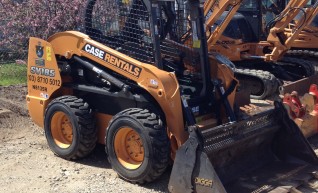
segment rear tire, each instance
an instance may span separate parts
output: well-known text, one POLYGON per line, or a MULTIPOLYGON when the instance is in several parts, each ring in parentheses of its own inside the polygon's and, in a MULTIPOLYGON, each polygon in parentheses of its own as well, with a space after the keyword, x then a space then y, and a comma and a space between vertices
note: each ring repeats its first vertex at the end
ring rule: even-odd
POLYGON ((170 144, 163 122, 153 113, 151 113, 147 110, 136 108, 135 108, 122 111, 113 117, 109 124, 106 137, 106 152, 108 155, 108 160, 114 170, 124 179, 131 182, 140 184, 153 181, 163 173, 168 165, 170 158, 170 144))
POLYGON ((65 159, 76 159, 84 157, 90 153, 94 148, 96 144, 97 138, 97 129, 94 124, 94 121, 92 111, 87 103, 80 99, 74 96, 62 96, 51 101, 48 106, 45 113, 44 125, 45 135, 49 146, 52 151, 57 155, 65 159))

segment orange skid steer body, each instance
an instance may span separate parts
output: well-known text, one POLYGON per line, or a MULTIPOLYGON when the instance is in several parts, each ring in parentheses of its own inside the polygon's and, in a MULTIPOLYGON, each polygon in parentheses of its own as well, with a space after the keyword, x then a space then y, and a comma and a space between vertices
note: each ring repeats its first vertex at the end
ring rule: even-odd
MULTIPOLYGON (((276 102, 274 108, 252 110, 249 114, 235 111, 235 99, 237 81, 233 75, 233 71, 224 58, 208 55, 204 25, 203 2, 193 0, 187 1, 181 17, 175 17, 176 5, 174 1, 157 1, 135 0, 118 12, 118 17, 111 18, 120 20, 120 33, 112 36, 108 34, 103 36, 95 29, 88 30, 86 34, 70 31, 55 34, 47 40, 31 37, 29 43, 28 70, 28 87, 27 104, 31 118, 38 125, 44 128, 49 147, 57 155, 65 159, 75 159, 84 157, 94 149, 96 142, 104 144, 108 160, 114 170, 125 180, 140 184, 153 181, 163 173, 172 158, 174 162, 168 188, 170 192, 184 193, 189 192, 251 192, 265 189, 268 191, 281 189, 290 176, 282 174, 289 172, 312 171, 317 164, 317 157, 298 127, 289 117, 282 103, 276 102), (178 32, 181 28, 173 29, 174 24, 182 24, 184 30, 191 31, 193 41, 191 46, 182 44, 178 39, 183 33, 178 32), (148 21, 150 33, 143 33, 148 30, 131 30, 135 26, 144 26, 148 21), (154 46, 152 51, 145 53, 146 45, 154 46), (137 31, 147 37, 136 36, 137 31), (137 12, 144 14, 136 17, 137 12)), ((92 10, 96 4, 96 0, 90 0, 87 6, 92 10)), ((91 12, 85 16, 93 17, 91 12)))

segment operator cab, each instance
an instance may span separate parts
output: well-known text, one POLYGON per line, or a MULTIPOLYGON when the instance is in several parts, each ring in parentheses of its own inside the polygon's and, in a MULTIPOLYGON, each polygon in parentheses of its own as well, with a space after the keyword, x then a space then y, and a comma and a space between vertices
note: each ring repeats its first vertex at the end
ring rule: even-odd
MULTIPOLYGON (((129 3, 122 2, 98 1, 92 0, 88 7, 86 14, 86 32, 91 38, 135 59, 155 66, 166 71, 175 73, 181 88, 181 93, 187 101, 195 116, 210 115, 221 107, 214 108, 215 104, 213 97, 219 91, 214 90, 211 80, 209 61, 207 53, 203 53, 203 43, 207 40, 193 39, 193 29, 196 30, 198 26, 192 17, 191 7, 184 4, 177 4, 167 1, 159 1, 157 7, 151 7, 152 13, 148 11, 147 5, 144 0, 134 0, 129 3), (110 6, 114 9, 106 14, 108 15, 105 20, 101 19, 110 6), (153 26, 151 21, 155 21, 153 26)), ((197 33, 195 38, 201 37, 197 33)))

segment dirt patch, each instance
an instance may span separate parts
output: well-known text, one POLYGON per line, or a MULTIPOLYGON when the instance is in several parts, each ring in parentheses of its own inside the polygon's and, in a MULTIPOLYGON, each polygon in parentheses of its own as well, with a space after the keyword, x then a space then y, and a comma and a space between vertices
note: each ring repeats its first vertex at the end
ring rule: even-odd
POLYGON ((98 145, 92 153, 88 157, 75 162, 62 159, 54 155, 51 151, 48 146, 42 129, 35 125, 27 114, 25 102, 25 97, 27 90, 26 85, 17 85, 19 86, 0 87, 0 192, 83 192, 167 192, 167 186, 170 173, 170 169, 159 179, 152 183, 141 186, 129 183, 119 178, 116 173, 112 170, 107 160, 103 145, 98 145))
POLYGON ((0 86, 0 98, 5 99, 7 99, 15 103, 17 102, 24 105, 21 106, 25 106, 25 99, 27 92, 27 86, 25 85, 16 85, 14 86, 0 86))
POLYGON ((28 110, 27 112, 26 102, 25 98, 27 93, 27 86, 25 85, 18 85, 14 86, 0 86, 0 107, 6 108, 17 114, 24 116, 28 116, 28 110))

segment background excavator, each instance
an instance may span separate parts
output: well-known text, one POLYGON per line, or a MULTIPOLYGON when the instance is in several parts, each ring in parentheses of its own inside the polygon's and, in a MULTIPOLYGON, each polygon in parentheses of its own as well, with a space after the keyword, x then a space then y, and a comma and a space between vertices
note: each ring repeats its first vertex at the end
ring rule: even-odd
MULTIPOLYGON (((240 38, 230 38, 223 34, 223 31, 226 35, 230 28, 230 34, 236 37, 240 36, 244 36, 245 38, 254 37, 251 29, 246 29, 250 27, 248 23, 236 22, 236 20, 240 21, 245 18, 241 15, 236 14, 243 2, 243 0, 235 1, 219 1, 212 0, 208 1, 205 1, 204 9, 204 13, 206 17, 206 27, 209 53, 220 53, 234 62, 238 60, 242 60, 240 57, 240 50, 244 49, 245 50, 249 45, 240 38), (244 29, 244 32, 240 32, 240 29, 244 29)), ((252 98, 263 99, 274 94, 277 90, 280 84, 280 82, 275 76, 268 72, 260 70, 252 70, 248 69, 244 70, 236 67, 235 72, 236 76, 240 81, 241 85, 244 85, 248 95, 250 93, 252 98)))
MULTIPOLYGON (((248 22, 253 25, 250 26, 254 34, 256 34, 258 41, 262 41, 267 39, 270 28, 274 25, 277 20, 277 16, 287 7, 289 9, 313 8, 316 1, 314 0, 301 1, 279 0, 265 0, 259 1, 247 0, 243 0, 242 5, 237 11, 242 14, 248 22)), ((296 55, 301 56, 308 54, 310 54, 306 56, 314 55, 308 52, 315 47, 314 41, 317 36, 317 24, 318 18, 317 16, 313 17, 311 22, 307 19, 313 16, 312 15, 306 14, 303 9, 297 16, 293 18, 293 21, 288 24, 285 29, 285 34, 290 37, 295 29, 295 24, 299 21, 305 26, 298 36, 291 44, 291 49, 285 54, 290 55, 291 50, 294 50, 298 48, 303 49, 303 53, 300 52, 296 55), (304 13, 307 21, 301 21, 304 17, 304 13)), ((286 18, 290 18, 286 14, 286 18)))
MULTIPOLYGON (((299 36, 292 45, 292 48, 286 54, 291 57, 298 58, 304 58, 313 62, 315 69, 316 73, 318 70, 318 66, 317 59, 318 55, 317 52, 318 32, 318 17, 315 17, 310 26, 306 26, 306 27, 299 35, 299 36)), ((290 34, 292 29, 294 26, 294 24, 290 24, 286 30, 287 34, 290 34)))
POLYGON ((60 32, 45 40, 33 37, 29 41, 27 106, 32 120, 44 129, 48 145, 55 154, 65 159, 77 159, 87 156, 93 149, 97 141, 105 145, 105 150, 112 168, 125 180, 140 184, 153 181, 164 172, 171 158, 174 162, 168 187, 169 191, 178 193, 197 192, 257 192, 316 191, 309 181, 316 179, 318 159, 297 126, 289 117, 281 102, 275 102, 274 107, 260 108, 245 112, 236 107, 236 100, 238 80, 235 78, 231 63, 219 54, 209 55, 206 35, 203 2, 197 0, 179 1, 154 1, 144 0, 122 1, 108 1, 88 0, 85 23, 86 34, 74 31, 60 32), (184 36, 190 34, 191 41, 183 42, 184 36))
MULTIPOLYGON (((240 61, 237 66, 253 68, 258 65, 258 69, 267 70, 275 66, 277 75, 277 67, 282 68, 276 64, 282 65, 281 61, 277 64, 275 61, 283 58, 283 61, 288 61, 282 57, 288 55, 288 60, 301 61, 303 66, 314 64, 314 57, 308 57, 308 54, 313 52, 313 48, 318 46, 310 41, 315 38, 315 25, 314 20, 317 14, 317 2, 309 1, 239 1, 223 1, 219 2, 213 1, 206 1, 205 6, 205 14, 208 18, 206 22, 209 33, 208 43, 210 50, 216 47, 220 53, 226 53, 234 61, 240 61), (238 32, 242 32, 241 36, 246 37, 252 37, 254 33, 256 38, 255 42, 243 42, 244 38, 238 39, 233 39, 238 32), (299 56, 303 52, 306 52, 306 61, 295 58, 291 58, 291 56, 299 56), (260 59, 267 61, 275 62, 269 64, 263 63, 260 59), (228 37, 221 34, 226 30, 226 34, 232 35, 228 37), (249 24, 250 23, 255 25, 246 25, 242 27, 244 23, 249 24), (244 64, 251 63, 252 58, 253 66, 244 64), (236 14, 238 10, 244 14, 236 14), (216 22, 218 25, 211 28, 216 22), (213 13, 208 12, 213 9, 213 13), (269 10, 269 14, 265 11, 269 10), (226 29, 229 25, 230 29, 226 29), (310 53, 307 49, 311 49, 310 53), (306 63, 309 59, 310 63, 306 63), (265 39, 267 41, 260 41, 265 39), (298 50, 302 49, 302 52, 298 50)), ((305 136, 310 138, 311 144, 315 150, 317 147, 315 137, 310 137, 318 133, 318 127, 317 123, 318 117, 317 86, 318 76, 314 75, 295 82, 290 82, 280 87, 280 94, 284 95, 283 102, 290 116, 297 124, 305 136)), ((250 85, 254 82, 261 81, 254 78, 258 75, 254 69, 254 77, 242 76, 239 71, 235 73, 243 86, 250 85)), ((274 88, 272 87, 261 87, 260 84, 254 84, 260 88, 274 88)), ((263 85, 268 84, 263 78, 263 85)), ((286 73, 280 69, 281 74, 286 73)), ((295 70, 294 74, 299 73, 295 70)))
MULTIPOLYGON (((312 21, 316 18, 318 2, 306 1, 291 1, 287 2, 283 1, 223 1, 219 2, 213 1, 206 1, 205 6, 205 14, 208 18, 206 22, 209 36, 208 43, 210 50, 217 47, 219 53, 226 53, 233 61, 237 60, 240 61, 237 66, 253 68, 258 65, 263 65, 263 67, 258 69, 266 70, 274 65, 278 68, 277 64, 281 65, 281 61, 275 64, 266 64, 255 59, 263 59, 266 61, 276 61, 283 58, 283 61, 287 61, 283 57, 287 51, 299 47, 305 49, 304 45, 311 44, 308 48, 317 46, 307 39, 302 41, 303 33, 307 33, 308 28, 314 30, 314 26, 311 25, 312 21), (249 37, 258 34, 255 42, 241 42, 245 38, 239 39, 232 38, 239 32, 234 29, 241 29, 243 37, 249 37), (230 34, 231 37, 227 37, 221 34, 226 30, 228 31, 224 34, 230 34), (271 15, 259 10, 270 10, 271 15), (258 25, 246 25, 243 27, 244 22, 247 24, 253 23, 258 25), (220 41, 227 42, 233 42, 225 45, 220 41), (217 27, 210 28, 217 22, 217 27), (214 10, 212 14, 208 14, 210 10, 214 10), (235 14, 242 11, 243 15, 235 14), (230 23, 230 29, 226 29, 230 23), (265 39, 267 41, 259 41, 265 39)), ((304 79, 286 84, 280 88, 280 92, 285 95, 283 101, 291 117, 301 129, 303 133, 307 138, 317 134, 318 130, 317 119, 318 121, 317 83, 318 79, 317 74, 304 79)), ((258 81, 247 76, 241 76, 240 71, 235 73, 241 83, 246 84, 246 79, 251 82, 258 81)), ((273 88, 269 86, 271 91, 277 92, 277 87, 273 88)), ((317 147, 317 142, 312 142, 314 149, 317 147)), ((308 65, 303 60, 303 65, 308 65)), ((263 80, 265 85, 269 83, 263 80)), ((299 61, 297 58, 291 60, 299 61)), ((316 141, 314 138, 309 140, 316 141)), ((283 73, 283 70, 279 70, 283 73)), ((297 72, 291 72, 296 74, 297 72)))
POLYGON ((312 61, 297 58, 283 57, 286 52, 290 49, 298 37, 304 27, 310 24, 316 14, 317 8, 317 3, 306 9, 301 9, 309 2, 305 1, 290 1, 286 6, 280 1, 276 8, 285 7, 281 13, 270 22, 269 33, 265 33, 263 15, 265 15, 263 5, 264 1, 240 1, 230 1, 224 1, 222 9, 218 5, 216 1, 212 1, 211 6, 206 8, 206 14, 208 18, 207 25, 211 35, 208 39, 209 51, 221 53, 234 62, 238 69, 237 76, 241 81, 242 84, 247 86, 251 90, 252 98, 263 99, 278 91, 278 86, 282 84, 282 81, 289 83, 307 77, 314 75, 314 67, 312 61), (293 33, 286 34, 285 29, 296 17, 303 19, 294 26, 293 33), (208 15, 208 11, 214 3, 215 7, 211 8, 220 12, 218 15, 208 15), (301 17, 299 15, 300 11, 304 13, 301 17))

